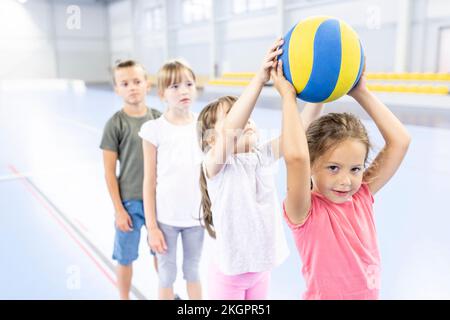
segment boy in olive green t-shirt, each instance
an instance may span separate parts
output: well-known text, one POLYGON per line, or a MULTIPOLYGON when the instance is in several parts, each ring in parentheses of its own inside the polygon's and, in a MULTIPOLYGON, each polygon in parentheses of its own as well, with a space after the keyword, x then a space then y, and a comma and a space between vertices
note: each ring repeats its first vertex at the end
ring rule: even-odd
MULTIPOLYGON (((124 99, 124 105, 122 109, 114 114, 107 122, 105 126, 100 146, 103 151, 103 157, 106 183, 115 209, 115 219, 116 233, 115 237, 113 259, 118 261, 117 271, 117 281, 121 299, 129 299, 132 275, 132 262, 137 259, 141 228, 145 223, 142 195, 143 175, 143 161, 142 140, 138 135, 141 125, 147 121, 158 118, 161 114, 158 110, 148 108, 145 103, 146 95, 148 90, 147 73, 142 65, 132 60, 127 60, 116 65, 113 71, 113 80, 115 93, 124 99), (118 178, 116 174, 117 160, 120 164, 120 172, 118 178)), ((156 259, 154 259, 156 269, 156 259)))

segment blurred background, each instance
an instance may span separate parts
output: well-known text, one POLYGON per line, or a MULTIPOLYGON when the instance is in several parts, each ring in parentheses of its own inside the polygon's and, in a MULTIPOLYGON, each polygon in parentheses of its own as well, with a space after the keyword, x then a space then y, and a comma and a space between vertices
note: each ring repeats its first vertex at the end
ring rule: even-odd
MULTIPOLYGON (((450 189, 450 1, 439 0, 158 0, 0 0, 0 204, 0 299, 118 299, 113 263, 111 259, 114 233, 114 211, 104 181, 101 151, 99 145, 104 124, 123 104, 115 95, 111 83, 111 68, 117 60, 134 59, 146 66, 150 83, 154 83, 156 72, 167 59, 184 58, 196 73, 199 96, 192 109, 197 112, 210 100, 225 94, 239 94, 257 69, 268 47, 277 36, 283 35, 297 22, 309 16, 328 15, 342 19, 354 28, 360 37, 367 59, 366 72, 370 87, 406 125, 413 138, 409 152, 397 175, 375 198, 375 210, 382 261, 382 299, 450 299, 450 214, 447 201, 450 189)), ((292 254, 285 263, 273 271, 270 299, 299 299, 305 288, 301 273, 301 264, 290 231, 284 226, 292 254)), ((133 299, 157 299, 157 280, 143 232, 133 280, 133 299)), ((281 115, 278 97, 273 88, 266 86, 252 116, 261 129, 273 136, 279 134, 281 115)), ((364 120, 377 151, 383 147, 383 141, 372 121, 348 96, 325 106, 325 111, 354 112, 364 120)), ((281 161, 277 166, 277 184, 280 200, 285 194, 285 169, 281 161)), ((148 106, 164 111, 165 107, 157 97, 154 88, 148 94, 148 106)), ((182 298, 187 298, 180 272, 175 288, 182 298)), ((206 274, 208 251, 207 241, 202 262, 202 276, 206 274)))

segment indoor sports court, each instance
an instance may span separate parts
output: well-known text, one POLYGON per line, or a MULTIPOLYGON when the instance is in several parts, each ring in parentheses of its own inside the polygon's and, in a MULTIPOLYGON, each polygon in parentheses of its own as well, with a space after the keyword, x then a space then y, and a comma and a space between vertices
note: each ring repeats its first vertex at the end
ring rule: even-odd
MULTIPOLYGON (((191 109, 197 114, 212 100, 224 95, 240 95, 258 69, 267 48, 277 36, 284 35, 299 21, 311 16, 324 15, 336 17, 348 23, 358 34, 366 57, 366 77, 369 88, 405 125, 412 139, 408 152, 397 173, 375 197, 374 210, 382 266, 380 299, 450 299, 450 212, 447 199, 450 193, 450 4, 447 0, 228 0, 1 0, 0 8, 0 143, 3 147, 0 157, 0 300, 90 299, 110 300, 119 299, 112 251, 114 242, 114 208, 105 182, 102 153, 99 146, 106 121, 121 108, 123 101, 114 93, 111 68, 120 60, 135 59, 145 66, 151 87, 146 100, 148 106, 164 112, 166 107, 156 94, 156 72, 168 59, 181 58, 195 70, 198 96, 191 109)), ((282 221, 290 253, 283 264, 273 269, 268 299, 300 300, 306 287, 301 271, 302 265, 290 228, 282 221)), ((154 300, 158 298, 158 279, 146 240, 147 234, 143 227, 139 249, 139 258, 133 264, 131 299, 154 300)), ((278 136, 281 128, 281 100, 270 83, 263 88, 252 116, 265 140, 278 136)), ((373 144, 372 155, 383 147, 383 140, 374 123, 348 95, 326 104, 323 112, 352 112, 362 119, 373 144)), ((286 193, 286 170, 283 160, 278 160, 274 167, 281 214, 281 202, 286 193)), ((212 240, 206 235, 200 266, 204 295, 207 300, 207 272, 212 240)), ((182 300, 188 299, 181 270, 182 251, 178 255, 178 272, 174 290, 182 300)), ((298 100, 300 110, 306 102, 298 100)))

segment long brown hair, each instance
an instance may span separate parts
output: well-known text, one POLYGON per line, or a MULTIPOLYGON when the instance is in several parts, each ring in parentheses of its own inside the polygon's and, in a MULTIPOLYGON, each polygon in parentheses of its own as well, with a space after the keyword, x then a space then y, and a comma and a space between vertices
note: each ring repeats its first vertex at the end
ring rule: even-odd
MULTIPOLYGON (((238 99, 233 96, 224 96, 210 103, 206 106, 203 109, 199 114, 197 128, 198 138, 201 149, 204 154, 208 152, 210 148, 210 143, 216 122, 217 122, 218 114, 221 108, 227 108, 226 113, 238 99)), ((203 166, 200 171, 200 187, 202 196, 201 203, 201 208, 200 220, 204 222, 204 226, 211 237, 215 238, 216 236, 214 228, 211 206, 211 202, 207 188, 207 184, 203 166)))
POLYGON ((364 161, 364 165, 366 165, 371 145, 366 129, 360 120, 355 116, 349 113, 329 113, 313 121, 308 128, 306 134, 309 149, 311 168, 314 164, 314 162, 328 150, 339 143, 349 138, 357 140, 363 143, 366 147, 366 155, 364 161))

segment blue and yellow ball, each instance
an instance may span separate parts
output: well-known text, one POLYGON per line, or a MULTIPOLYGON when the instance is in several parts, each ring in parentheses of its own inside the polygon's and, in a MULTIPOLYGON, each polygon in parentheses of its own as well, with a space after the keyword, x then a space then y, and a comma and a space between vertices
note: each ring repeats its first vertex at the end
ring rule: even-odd
POLYGON ((326 16, 314 16, 301 21, 292 28, 284 37, 283 52, 280 57, 283 63, 283 71, 286 78, 292 83, 296 90, 298 98, 308 102, 330 102, 348 93, 357 83, 361 75, 364 64, 364 52, 357 34, 348 24, 339 19, 326 16))

